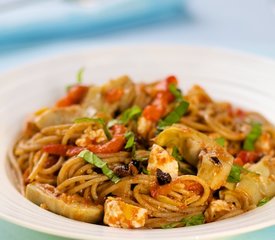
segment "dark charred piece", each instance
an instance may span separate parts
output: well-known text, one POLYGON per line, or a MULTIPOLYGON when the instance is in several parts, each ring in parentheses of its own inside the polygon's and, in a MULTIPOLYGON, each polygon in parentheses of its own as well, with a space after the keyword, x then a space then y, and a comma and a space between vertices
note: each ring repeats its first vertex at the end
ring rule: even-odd
POLYGON ((211 160, 217 165, 221 165, 221 164, 220 160, 216 157, 211 157, 211 160))
POLYGON ((115 174, 119 177, 124 177, 133 175, 133 176, 138 174, 138 170, 137 169, 132 162, 127 165, 120 165, 116 166, 113 170, 115 174))
POLYGON ((169 173, 166 173, 162 171, 162 170, 158 168, 156 172, 157 180, 159 185, 164 185, 170 183, 172 179, 169 173))

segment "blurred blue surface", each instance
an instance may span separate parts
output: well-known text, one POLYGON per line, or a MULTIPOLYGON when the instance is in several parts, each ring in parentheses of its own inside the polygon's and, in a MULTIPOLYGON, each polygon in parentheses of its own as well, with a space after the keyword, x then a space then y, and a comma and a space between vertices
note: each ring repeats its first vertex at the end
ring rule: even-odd
MULTIPOLYGON (((89 47, 99 47, 121 45, 155 44, 159 43, 170 44, 191 44, 227 48, 274 58, 275 60, 275 0, 163 0, 126 0, 128 6, 117 5, 109 5, 106 9, 98 7, 93 14, 86 8, 76 6, 74 1, 66 1, 56 0, 38 1, 33 5, 29 4, 26 8, 19 8, 13 11, 5 11, 0 7, 0 73, 27 63, 37 61, 43 58, 79 50, 89 47), (31 20, 38 19, 35 24, 31 20), (67 20, 70 24, 66 24, 67 20)), ((30 240, 35 239, 49 239, 56 240, 60 238, 32 231, 0 220, 0 239, 30 240)), ((241 240, 245 239, 256 240, 268 240, 275 239, 275 226, 261 230, 228 238, 222 240, 241 240)), ((113 0, 119 4, 125 0, 113 0)))
POLYGON ((15 10, 5 11, 0 14, 0 52, 4 53, 18 50, 18 49, 47 42, 62 41, 77 39, 85 37, 92 37, 124 29, 132 28, 138 26, 142 26, 154 22, 158 22, 169 19, 174 19, 183 15, 183 4, 182 0, 117 0, 99 3, 82 5, 72 1, 48 1, 38 2, 22 7, 14 7, 15 10))

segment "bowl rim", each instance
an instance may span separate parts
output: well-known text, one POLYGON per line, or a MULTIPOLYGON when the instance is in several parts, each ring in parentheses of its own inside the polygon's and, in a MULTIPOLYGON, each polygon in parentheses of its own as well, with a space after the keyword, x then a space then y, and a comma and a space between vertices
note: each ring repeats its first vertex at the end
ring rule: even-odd
MULTIPOLYGON (((223 56, 233 56, 239 58, 243 61, 255 61, 261 64, 271 64, 275 67, 275 61, 269 58, 265 57, 260 57, 253 54, 249 54, 242 52, 220 48, 205 47, 201 46, 187 45, 173 45, 163 44, 155 45, 148 44, 140 46, 133 45, 125 46, 116 46, 97 48, 88 48, 84 50, 80 50, 45 58, 45 59, 25 64, 16 68, 15 69, 0 73, 0 83, 2 79, 8 79, 25 71, 29 69, 36 68, 43 65, 48 64, 52 64, 52 62, 61 62, 68 58, 71 59, 78 56, 85 55, 91 53, 95 54, 99 54, 103 51, 104 52, 133 51, 133 49, 140 51, 147 51, 148 49, 161 50, 176 50, 183 51, 187 50, 202 51, 208 53, 220 54, 223 56)), ((86 235, 81 236, 78 234, 74 234, 70 232, 67 233, 61 230, 57 229, 51 229, 42 226, 38 224, 31 224, 31 223, 22 221, 22 219, 18 219, 15 217, 7 215, 0 211, 0 217, 12 223, 38 231, 52 234, 64 237, 70 237, 68 238, 77 237, 86 238, 86 235)), ((231 229, 223 231, 223 236, 228 236, 246 232, 252 230, 250 225, 239 229, 235 229, 235 231, 231 229)), ((270 219, 260 224, 253 226, 253 230, 261 229, 261 228, 270 226, 275 224, 275 216, 274 219, 270 219)), ((220 233, 213 232, 210 237, 212 239, 220 236, 220 233)), ((263 207, 265 208, 272 204, 272 206, 274 205, 273 209, 275 209, 275 199, 273 199, 269 205, 263 207)), ((209 238, 209 236, 200 236, 196 239, 205 239, 209 238)), ((196 226, 192 228, 202 228, 202 226, 196 226)), ((99 239, 105 239, 105 237, 96 237, 99 239)), ((168 231, 174 231, 177 229, 165 230, 168 231)), ((161 231, 159 230, 149 230, 152 231, 161 231)), ((218 223, 223 222, 228 220, 217 222, 218 223)), ((0 94, 3 90, 0 90, 0 94)), ((220 224, 217 224, 218 227, 220 224)))

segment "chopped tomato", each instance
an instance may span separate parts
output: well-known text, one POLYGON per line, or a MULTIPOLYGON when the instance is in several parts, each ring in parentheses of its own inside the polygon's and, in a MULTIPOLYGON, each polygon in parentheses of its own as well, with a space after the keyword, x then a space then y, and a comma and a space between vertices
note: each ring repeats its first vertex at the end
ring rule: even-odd
POLYGON ((175 84, 177 87, 178 82, 176 77, 172 75, 170 76, 168 76, 164 81, 160 81, 155 87, 155 88, 158 92, 162 91, 166 92, 164 91, 169 91, 169 85, 171 84, 175 84))
POLYGON ((234 160, 234 164, 241 166, 245 165, 244 164, 241 158, 240 157, 236 157, 234 160))
POLYGON ((48 144, 43 147, 43 151, 48 153, 51 154, 55 155, 66 156, 66 152, 67 152, 69 146, 68 145, 60 144, 48 144))
POLYGON ((83 147, 73 146, 69 148, 68 149, 66 152, 66 156, 70 157, 78 155, 81 151, 85 150, 85 148, 83 147))
POLYGON ((154 105, 147 105, 143 111, 143 116, 148 120, 149 120, 153 122, 157 122, 162 116, 162 114, 159 110, 158 112, 158 107, 154 105))
POLYGON ((84 148, 76 146, 61 144, 48 144, 43 147, 43 151, 48 153, 51 154, 61 156, 72 156, 76 155, 81 152, 84 148))
POLYGON ((124 92, 122 88, 114 88, 116 89, 111 89, 106 92, 104 96, 106 101, 109 103, 113 103, 119 101, 123 95, 124 92))
POLYGON ((242 166, 247 163, 253 163, 257 161, 259 159, 260 155, 261 154, 251 151, 240 151, 236 158, 235 157, 234 163, 238 165, 242 166))
POLYGON ((175 76, 170 76, 165 79, 165 80, 158 83, 155 87, 155 89, 157 92, 154 99, 151 104, 147 105, 143 111, 143 116, 148 120, 153 121, 151 122, 156 122, 165 115, 165 114, 168 104, 174 100, 174 96, 173 95, 169 90, 169 84, 173 84, 177 85, 177 80, 175 76))
POLYGON ((240 118, 242 119, 246 116, 246 112, 243 110, 239 108, 237 108, 235 112, 235 115, 240 118))
POLYGON ((69 106, 71 105, 80 103, 80 102, 86 94, 88 90, 88 88, 87 86, 79 85, 75 85, 71 87, 66 96, 57 101, 56 106, 59 107, 64 107, 69 106))
POLYGON ((204 190, 202 186, 198 182, 190 180, 185 180, 184 182, 185 188, 186 190, 191 191, 197 194, 198 195, 202 194, 204 190))

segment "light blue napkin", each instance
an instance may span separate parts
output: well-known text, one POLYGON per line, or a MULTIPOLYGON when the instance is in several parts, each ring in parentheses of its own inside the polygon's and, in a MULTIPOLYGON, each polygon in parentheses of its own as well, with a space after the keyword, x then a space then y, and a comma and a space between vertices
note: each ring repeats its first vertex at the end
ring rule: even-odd
POLYGON ((25 6, 6 11, 0 11, 0 54, 6 51, 24 46, 56 40, 80 38, 81 37, 92 37, 99 34, 108 33, 116 30, 135 27, 135 26, 142 25, 171 18, 181 17, 184 13, 183 0, 101 0, 103 4, 98 4, 95 6, 87 7, 83 6, 76 1, 57 1, 49 0, 30 3, 25 6))

